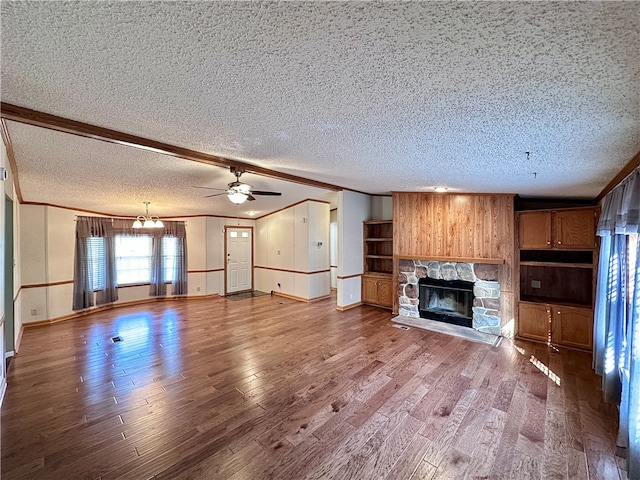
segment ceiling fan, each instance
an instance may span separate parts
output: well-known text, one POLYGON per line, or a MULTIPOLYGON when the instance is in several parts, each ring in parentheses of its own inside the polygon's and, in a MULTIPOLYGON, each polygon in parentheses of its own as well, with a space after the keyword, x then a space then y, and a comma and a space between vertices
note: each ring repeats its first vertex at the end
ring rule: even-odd
POLYGON ((214 190, 219 190, 222 192, 204 196, 206 198, 223 195, 227 195, 227 198, 233 203, 238 205, 243 203, 248 200, 249 201, 255 200, 254 195, 275 196, 281 196, 280 192, 263 191, 253 190, 252 186, 246 183, 240 182, 240 177, 244 171, 233 166, 229 170, 237 177, 235 181, 228 184, 227 189, 221 189, 210 187, 195 186, 194 188, 200 188, 214 190))

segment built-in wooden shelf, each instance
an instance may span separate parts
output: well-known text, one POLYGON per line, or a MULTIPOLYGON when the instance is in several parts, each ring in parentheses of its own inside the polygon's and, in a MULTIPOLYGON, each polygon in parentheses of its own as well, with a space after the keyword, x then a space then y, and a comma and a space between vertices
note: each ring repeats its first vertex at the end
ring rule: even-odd
POLYGON ((383 221, 363 221, 364 259, 364 273, 362 277, 362 303, 392 309, 395 289, 393 287, 394 283, 392 279, 393 267, 393 223, 390 219, 383 221))
POLYGON ((594 264, 588 263, 566 263, 554 262, 532 261, 524 261, 520 262, 520 266, 533 266, 567 268, 581 268, 592 269, 594 264))
POLYGON ((393 222, 389 220, 383 221, 367 221, 363 222, 364 258, 364 274, 386 275, 391 276, 393 271, 393 222))
POLYGON ((521 296, 520 301, 521 302, 533 303, 538 304, 550 304, 567 306, 574 307, 578 307, 591 308, 591 303, 585 303, 575 302, 564 300, 561 302, 557 302, 557 299, 552 297, 521 296))
POLYGON ((398 260, 406 259, 409 260, 419 260, 432 261, 447 262, 470 263, 492 264, 496 264, 500 265, 505 263, 505 259, 499 258, 487 258, 465 257, 448 257, 428 256, 406 255, 397 255, 393 257, 398 260))

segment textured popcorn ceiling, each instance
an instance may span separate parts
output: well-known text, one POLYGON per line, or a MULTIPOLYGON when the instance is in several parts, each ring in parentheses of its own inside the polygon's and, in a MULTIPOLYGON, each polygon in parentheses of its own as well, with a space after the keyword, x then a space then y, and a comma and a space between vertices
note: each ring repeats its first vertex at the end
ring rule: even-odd
MULTIPOLYGON (((2 101, 49 113, 366 192, 417 191, 444 184, 456 191, 517 193, 529 196, 594 197, 640 149, 640 3, 636 2, 330 2, 2 2, 2 101)), ((224 198, 204 201, 191 183, 224 187, 233 177, 223 169, 8 122, 15 149, 24 199, 101 210, 132 214, 128 205, 151 199, 153 207, 175 214, 200 213, 227 214, 224 198)), ((242 178, 260 189, 283 191, 282 199, 259 197, 250 207, 277 208, 323 192, 268 178, 242 178)))
POLYGON ((236 180, 230 170, 134 148, 76 136, 9 121, 8 126, 17 159, 28 159, 19 163, 20 185, 24 199, 121 215, 139 215, 145 212, 144 201, 151 201, 148 212, 152 215, 169 216, 210 214, 247 217, 246 211, 253 211, 258 216, 308 198, 336 203, 335 192, 247 174, 241 175, 241 180, 254 186, 255 190, 283 191, 283 197, 257 196, 255 201, 245 203, 238 207, 230 202, 225 195, 208 198, 204 196, 223 192, 192 187, 201 186, 225 189, 228 183, 236 180))

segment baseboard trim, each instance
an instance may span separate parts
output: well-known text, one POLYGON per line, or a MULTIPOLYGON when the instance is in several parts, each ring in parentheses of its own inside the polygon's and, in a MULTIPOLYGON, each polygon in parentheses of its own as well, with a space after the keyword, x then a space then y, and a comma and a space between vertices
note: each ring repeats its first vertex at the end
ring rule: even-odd
POLYGON ((1 408, 4 398, 7 388, 6 372, 5 371, 5 376, 2 380, 2 382, 0 385, 0 406, 1 408))
POLYGON ((327 295, 318 297, 316 297, 309 299, 304 298, 279 292, 274 292, 273 295, 294 300, 306 303, 311 303, 323 300, 331 297, 331 295, 327 295))
POLYGON ((117 303, 96 307, 55 318, 35 322, 23 323, 22 329, 31 328, 50 325, 69 320, 80 318, 91 314, 122 307, 126 307, 167 301, 181 301, 193 298, 200 298, 198 297, 172 296, 170 297, 154 298, 138 300, 127 302, 117 303))
POLYGON ((21 325, 20 329, 18 333, 18 336, 15 341, 14 350, 16 354, 19 352, 20 346, 24 331, 24 325, 21 325))
POLYGON ((357 303, 342 307, 337 305, 336 310, 341 311, 346 311, 363 305, 363 303, 361 302, 357 302, 357 303))

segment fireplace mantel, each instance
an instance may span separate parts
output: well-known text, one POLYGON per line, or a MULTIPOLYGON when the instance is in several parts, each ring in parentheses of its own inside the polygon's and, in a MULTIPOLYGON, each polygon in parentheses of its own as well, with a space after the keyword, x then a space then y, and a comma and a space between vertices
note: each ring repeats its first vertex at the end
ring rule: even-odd
POLYGON ((495 258, 458 257, 429 256, 403 255, 397 255, 393 257, 398 260, 419 260, 424 261, 445 262, 468 263, 473 263, 490 264, 501 265, 505 263, 505 259, 495 258))

